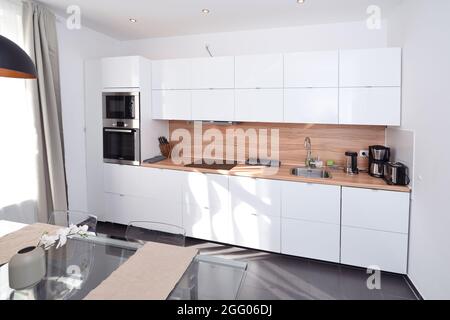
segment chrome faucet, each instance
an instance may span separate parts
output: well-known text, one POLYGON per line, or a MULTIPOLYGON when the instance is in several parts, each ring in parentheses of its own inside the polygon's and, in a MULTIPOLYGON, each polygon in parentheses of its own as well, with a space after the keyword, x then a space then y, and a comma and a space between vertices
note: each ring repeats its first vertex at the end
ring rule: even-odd
POLYGON ((305 162, 305 163, 307 167, 311 167, 311 163, 313 162, 312 153, 312 148, 311 141, 310 137, 306 137, 304 143, 305 148, 307 151, 307 156, 305 162))

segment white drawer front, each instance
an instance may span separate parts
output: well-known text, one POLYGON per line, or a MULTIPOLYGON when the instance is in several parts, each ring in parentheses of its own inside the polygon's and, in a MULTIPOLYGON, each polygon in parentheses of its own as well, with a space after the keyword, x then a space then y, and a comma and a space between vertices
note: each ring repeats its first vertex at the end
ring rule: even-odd
POLYGON ((187 236, 211 241, 215 241, 225 243, 232 243, 233 239, 233 229, 231 216, 229 210, 226 208, 214 208, 210 209, 197 206, 189 206, 183 205, 183 227, 185 228, 187 236))
POLYGON ((184 205, 208 210, 213 208, 220 209, 224 209, 228 210, 229 206, 228 181, 228 176, 211 174, 193 173, 187 173, 183 185, 183 201, 184 205))
POLYGON ((267 216, 255 214, 250 212, 235 211, 232 215, 233 223, 233 239, 231 243, 240 246, 261 250, 275 252, 280 252, 280 217, 267 216))
POLYGON ((116 223, 127 225, 133 221, 146 221, 158 223, 173 224, 171 225, 182 226, 182 206, 180 202, 169 201, 159 198, 147 198, 105 193, 105 220, 116 223))
POLYGON ((230 177, 230 191, 232 211, 237 214, 253 214, 269 216, 280 217, 281 213, 281 182, 272 180, 257 179, 242 177, 230 177))
POLYGON ((408 236, 403 234, 369 230, 348 227, 342 226, 342 233, 341 258, 341 263, 351 265, 362 267, 378 266, 382 270, 406 275, 407 268, 408 236))
POLYGON ((340 207, 341 187, 337 186, 333 186, 292 182, 282 182, 282 216, 286 218, 301 219, 312 221, 336 224, 340 226, 340 207))
POLYGON ((170 170, 155 169, 135 166, 126 166, 111 164, 104 164, 104 191, 106 192, 141 197, 153 197, 159 199, 163 199, 168 201, 181 203, 181 184, 184 173, 176 171, 170 170))
POLYGON ((282 218, 282 246, 281 250, 283 254, 291 255, 315 259, 339 263, 340 257, 340 226, 337 225, 289 219, 282 218))
POLYGON ((407 234, 409 231, 409 216, 410 194, 408 193, 352 188, 343 187, 342 192, 342 224, 346 226, 360 227, 363 228, 402 233, 407 234))

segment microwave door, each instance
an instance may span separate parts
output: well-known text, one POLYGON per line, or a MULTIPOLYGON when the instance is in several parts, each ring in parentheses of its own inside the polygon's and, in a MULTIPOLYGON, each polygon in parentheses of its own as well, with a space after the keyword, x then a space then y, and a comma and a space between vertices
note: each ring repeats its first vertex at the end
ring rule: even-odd
POLYGON ((103 111, 105 120, 111 119, 120 120, 139 120, 139 93, 103 93, 103 102, 104 106, 103 111))

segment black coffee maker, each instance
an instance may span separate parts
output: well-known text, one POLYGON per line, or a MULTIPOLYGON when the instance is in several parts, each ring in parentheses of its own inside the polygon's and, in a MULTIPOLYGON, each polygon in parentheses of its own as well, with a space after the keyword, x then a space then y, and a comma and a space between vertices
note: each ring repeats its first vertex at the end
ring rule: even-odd
POLYGON ((390 161, 391 150, 387 147, 379 145, 369 146, 369 174, 374 177, 379 178, 383 178, 386 164, 390 161))

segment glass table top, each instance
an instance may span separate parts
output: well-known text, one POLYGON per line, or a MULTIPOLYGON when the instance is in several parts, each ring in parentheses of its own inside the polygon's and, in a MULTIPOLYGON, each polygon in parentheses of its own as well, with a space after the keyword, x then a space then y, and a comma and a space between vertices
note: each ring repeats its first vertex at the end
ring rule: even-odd
MULTIPOLYGON (((46 252, 47 271, 45 276, 36 286, 23 290, 13 290, 9 287, 8 272, 8 263, 0 267, 0 300, 79 300, 83 298, 131 257, 143 244, 131 242, 102 235, 85 238, 71 237, 65 246, 59 249, 53 248, 46 252)), ((167 299, 172 300, 234 300, 238 295, 247 267, 246 263, 205 255, 197 255, 167 299)), ((151 282, 148 289, 151 290, 151 282)))

